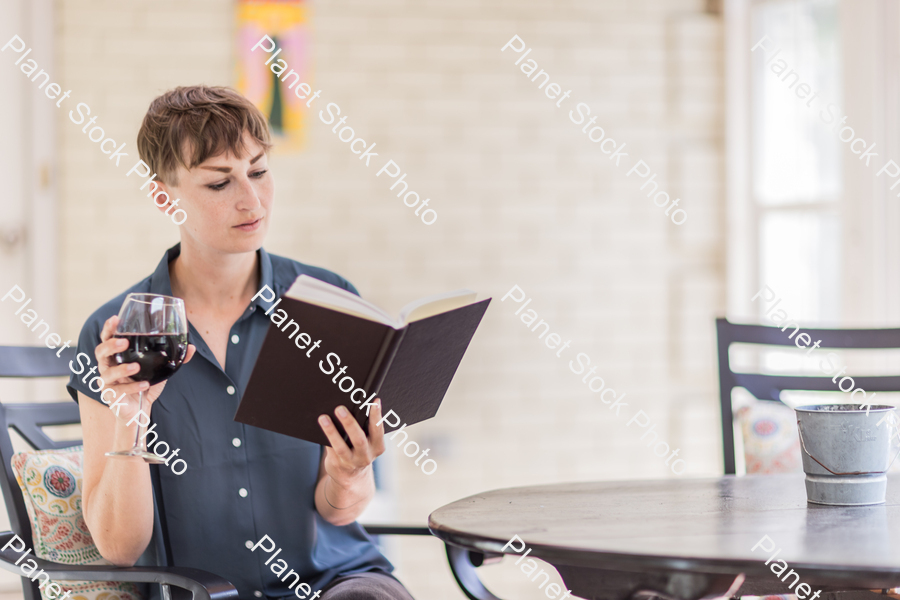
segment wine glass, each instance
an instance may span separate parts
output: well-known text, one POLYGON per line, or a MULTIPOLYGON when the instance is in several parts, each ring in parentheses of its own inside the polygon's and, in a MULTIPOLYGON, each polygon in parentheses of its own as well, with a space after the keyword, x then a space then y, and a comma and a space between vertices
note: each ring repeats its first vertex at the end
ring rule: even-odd
MULTIPOLYGON (((158 294, 140 293, 129 293, 119 311, 119 322, 114 337, 127 339, 130 343, 126 350, 113 356, 117 364, 137 362, 141 370, 130 377, 135 381, 148 381, 151 386, 168 379, 180 368, 186 356, 188 347, 188 326, 182 299, 158 294)), ((141 439, 142 428, 139 418, 134 447, 128 451, 106 452, 107 456, 129 457, 139 456, 149 463, 164 463, 165 459, 147 451, 146 440, 141 439)), ((139 392, 139 410, 143 410, 144 390, 139 392)))

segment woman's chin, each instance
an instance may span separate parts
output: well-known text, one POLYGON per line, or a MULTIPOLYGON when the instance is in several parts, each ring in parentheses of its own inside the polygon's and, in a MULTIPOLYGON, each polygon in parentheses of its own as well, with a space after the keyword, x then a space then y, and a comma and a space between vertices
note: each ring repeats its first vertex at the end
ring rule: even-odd
POLYGON ((242 231, 236 228, 229 229, 224 235, 206 237, 200 232, 188 232, 189 239, 185 239, 185 232, 182 232, 182 246, 188 245, 208 248, 227 254, 254 252, 263 246, 268 230, 268 224, 264 221, 261 226, 250 232, 242 231))
POLYGON ((265 235, 255 235, 253 236, 248 236, 243 239, 236 240, 232 240, 230 252, 235 253, 255 252, 262 247, 264 241, 265 235))

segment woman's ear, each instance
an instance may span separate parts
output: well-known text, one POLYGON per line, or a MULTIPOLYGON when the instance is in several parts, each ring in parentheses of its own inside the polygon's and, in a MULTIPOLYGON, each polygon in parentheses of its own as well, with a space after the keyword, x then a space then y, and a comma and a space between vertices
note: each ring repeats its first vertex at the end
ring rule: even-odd
POLYGON ((150 182, 149 190, 147 196, 151 198, 153 202, 160 211, 165 214, 175 203, 176 198, 172 198, 169 186, 159 180, 155 180, 150 182))

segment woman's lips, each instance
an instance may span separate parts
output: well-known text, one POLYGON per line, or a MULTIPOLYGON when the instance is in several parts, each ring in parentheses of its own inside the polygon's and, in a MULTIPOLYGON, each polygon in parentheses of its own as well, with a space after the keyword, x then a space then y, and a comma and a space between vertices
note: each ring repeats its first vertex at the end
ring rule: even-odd
POLYGON ((261 226, 262 217, 256 220, 233 227, 241 231, 250 232, 257 230, 261 226))

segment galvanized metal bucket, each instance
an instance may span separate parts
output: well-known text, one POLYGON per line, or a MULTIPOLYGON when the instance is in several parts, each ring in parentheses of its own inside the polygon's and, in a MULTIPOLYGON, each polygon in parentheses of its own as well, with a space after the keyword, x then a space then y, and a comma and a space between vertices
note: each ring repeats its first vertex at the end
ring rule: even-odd
POLYGON ((803 468, 806 475, 807 498, 810 503, 833 505, 864 505, 885 503, 887 479, 886 473, 900 449, 900 438, 893 406, 873 405, 868 410, 859 408, 859 404, 803 405, 795 408, 800 436, 803 468))

